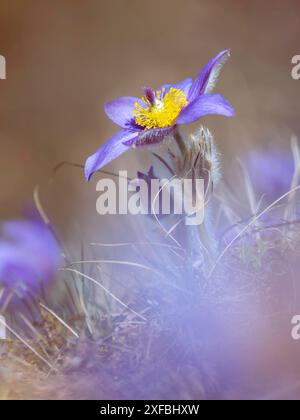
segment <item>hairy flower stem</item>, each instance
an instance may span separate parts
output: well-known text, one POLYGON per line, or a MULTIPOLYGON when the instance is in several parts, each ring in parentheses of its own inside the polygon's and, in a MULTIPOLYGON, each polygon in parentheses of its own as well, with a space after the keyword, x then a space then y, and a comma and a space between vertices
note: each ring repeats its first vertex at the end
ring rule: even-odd
POLYGON ((177 126, 174 132, 174 138, 179 149, 181 154, 181 156, 183 159, 187 151, 187 148, 184 139, 183 139, 181 134, 177 126))
MULTIPOLYGON (((213 172, 211 157, 210 155, 212 138, 208 137, 209 146, 207 151, 207 145, 205 143, 208 139, 200 136, 198 140, 199 144, 196 144, 196 152, 189 145, 194 141, 191 136, 186 143, 177 127, 174 133, 174 138, 178 147, 180 154, 177 161, 182 162, 183 174, 174 172, 177 175, 187 177, 189 173, 196 176, 210 179, 205 188, 209 191, 210 186, 213 182, 211 173, 213 172), (189 166, 185 169, 184 167, 185 162, 189 162, 189 166)), ((192 264, 191 270, 194 271, 194 268, 201 264, 202 269, 206 272, 213 263, 214 259, 213 239, 207 228, 207 215, 205 215, 205 221, 199 226, 188 226, 182 225, 181 230, 181 234, 184 245, 191 258, 190 264, 192 264)), ((205 214, 208 210, 208 205, 206 204, 205 214)))

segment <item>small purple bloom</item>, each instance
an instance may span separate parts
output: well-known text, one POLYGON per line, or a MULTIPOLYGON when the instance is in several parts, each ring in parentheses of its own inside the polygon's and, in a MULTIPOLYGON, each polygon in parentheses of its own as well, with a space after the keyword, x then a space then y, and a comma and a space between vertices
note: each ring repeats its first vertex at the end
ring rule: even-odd
POLYGON ((259 198, 263 196, 269 202, 274 201, 290 190, 295 169, 295 164, 291 153, 272 148, 268 148, 260 151, 252 151, 246 156, 245 161, 246 166, 255 191, 259 198))
POLYGON ((25 220, 23 221, 14 221, 3 223, 0 227, 1 231, 0 248, 0 306, 14 307, 20 304, 28 302, 28 300, 37 298, 40 294, 43 286, 49 283, 54 276, 61 263, 61 252, 55 239, 45 224, 39 220, 25 220))
POLYGON ((85 167, 86 180, 90 180, 94 173, 133 147, 152 145, 161 142, 176 129, 177 125, 192 123, 207 115, 214 114, 230 117, 234 116, 235 111, 222 95, 211 93, 221 69, 230 54, 228 49, 220 53, 205 66, 194 81, 190 78, 174 85, 165 85, 156 91, 149 88, 144 89, 145 96, 141 99, 133 97, 122 97, 105 105, 105 112, 112 121, 123 129, 115 135, 93 155, 87 159, 85 167))

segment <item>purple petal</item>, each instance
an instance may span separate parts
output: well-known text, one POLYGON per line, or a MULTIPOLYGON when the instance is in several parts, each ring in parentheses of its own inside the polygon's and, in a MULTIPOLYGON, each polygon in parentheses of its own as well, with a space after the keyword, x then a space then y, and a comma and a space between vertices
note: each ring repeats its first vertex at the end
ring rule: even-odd
POLYGON ((291 189, 293 178, 295 171, 295 163, 292 154, 284 150, 274 148, 271 145, 263 149, 250 151, 243 160, 245 163, 255 191, 258 198, 263 197, 265 202, 270 203, 274 201, 291 189))
POLYGON ((2 225, 2 230, 4 238, 19 247, 26 256, 26 262, 31 264, 32 267, 35 267, 36 271, 44 274, 51 273, 54 267, 60 266, 61 258, 57 243, 57 242, 48 227, 42 221, 14 221, 12 222, 7 222, 2 225))
POLYGON ((118 99, 107 103, 106 103, 105 107, 105 111, 107 115, 112 121, 118 125, 123 128, 128 128, 131 126, 131 122, 133 118, 133 113, 135 104, 138 103, 143 106, 143 102, 139 99, 134 97, 122 97, 118 99))
POLYGON ((166 128, 161 128, 146 130, 139 134, 137 139, 132 139, 128 141, 125 141, 124 144, 128 147, 132 146, 133 144, 137 147, 141 147, 154 145, 162 142, 169 135, 174 131, 175 127, 168 127, 166 128))
POLYGON ((220 53, 213 59, 208 63, 206 65, 201 71, 193 83, 190 89, 188 96, 188 101, 192 102, 200 95, 206 93, 210 93, 214 87, 216 83, 219 74, 224 64, 227 60, 230 55, 230 50, 225 50, 220 53))
POLYGON ((0 285, 2 284, 3 280, 3 273, 6 268, 6 265, 15 263, 17 260, 23 263, 22 259, 13 244, 4 241, 0 241, 0 274, 1 280, 0 285))
POLYGON ((132 141, 138 137, 138 132, 130 130, 122 130, 111 138, 108 142, 101 147, 96 153, 88 158, 85 165, 85 175, 87 180, 89 181, 94 173, 127 151, 129 147, 123 143, 127 141, 132 141))
POLYGON ((181 90, 187 96, 192 85, 193 81, 191 78, 188 78, 174 85, 168 84, 166 84, 162 86, 157 90, 161 91, 164 90, 163 96, 165 96, 168 91, 172 88, 175 88, 181 90))
POLYGON ((181 114, 177 120, 177 124, 187 124, 192 123, 196 121, 202 117, 212 114, 223 115, 229 117, 235 116, 235 112, 233 108, 225 99, 222 95, 216 94, 206 94, 198 97, 195 101, 191 103, 183 110, 181 114))
POLYGON ((61 252, 57 243, 47 226, 41 222, 27 221, 15 221, 5 223, 1 225, 0 255, 0 289, 4 288, 4 292, 0 298, 0 306, 9 299, 9 306, 19 305, 24 300, 35 298, 39 295, 41 284, 45 286, 53 279, 56 272, 62 263, 61 252))
POLYGON ((191 78, 189 78, 179 83, 174 85, 173 87, 182 91, 187 97, 189 92, 189 91, 192 85, 193 81, 191 78))

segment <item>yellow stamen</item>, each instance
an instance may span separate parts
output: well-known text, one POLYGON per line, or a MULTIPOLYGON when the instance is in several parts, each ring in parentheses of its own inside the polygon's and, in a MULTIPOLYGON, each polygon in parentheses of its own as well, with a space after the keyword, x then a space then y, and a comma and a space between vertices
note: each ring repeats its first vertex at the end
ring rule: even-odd
POLYGON ((136 123, 142 127, 147 129, 160 128, 164 128, 173 126, 183 107, 188 104, 185 94, 180 89, 172 88, 163 96, 165 90, 163 87, 162 91, 156 91, 156 98, 154 104, 151 104, 147 98, 142 98, 143 103, 148 106, 146 108, 137 103, 135 104, 134 115, 136 123))

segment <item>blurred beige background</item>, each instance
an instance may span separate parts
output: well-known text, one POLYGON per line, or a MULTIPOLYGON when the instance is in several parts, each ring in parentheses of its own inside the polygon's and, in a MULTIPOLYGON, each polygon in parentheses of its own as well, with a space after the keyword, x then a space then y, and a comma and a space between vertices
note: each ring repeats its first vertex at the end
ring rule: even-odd
MULTIPOLYGON (((291 78, 291 57, 300 53, 300 0, 277 1, 237 0, 39 0, 0 0, 0 53, 7 58, 7 80, 0 82, 0 162, 1 168, 0 189, 0 218, 17 217, 32 195, 33 186, 37 183, 44 184, 58 162, 65 160, 81 163, 118 129, 104 116, 103 105, 107 100, 124 95, 140 95, 140 88, 146 85, 156 87, 166 82, 176 82, 188 76, 194 76, 207 61, 224 48, 232 49, 232 57, 224 69, 216 90, 227 98, 237 109, 237 118, 207 117, 205 122, 213 131, 223 155, 224 170, 232 164, 233 158, 254 145, 268 143, 288 145, 291 134, 300 134, 300 82, 291 78)), ((87 196, 94 207, 95 185, 85 185, 81 170, 65 168, 57 178, 54 196, 47 205, 64 226, 74 208, 79 212, 87 196)), ((125 156, 116 164, 124 166, 131 156, 125 156)))

